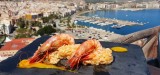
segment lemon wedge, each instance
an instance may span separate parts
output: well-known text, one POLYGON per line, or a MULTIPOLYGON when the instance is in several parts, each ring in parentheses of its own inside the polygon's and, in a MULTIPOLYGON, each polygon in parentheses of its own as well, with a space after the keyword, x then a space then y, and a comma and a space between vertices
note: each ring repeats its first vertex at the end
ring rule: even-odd
POLYGON ((126 48, 122 47, 113 47, 110 49, 116 52, 127 52, 128 50, 126 48))

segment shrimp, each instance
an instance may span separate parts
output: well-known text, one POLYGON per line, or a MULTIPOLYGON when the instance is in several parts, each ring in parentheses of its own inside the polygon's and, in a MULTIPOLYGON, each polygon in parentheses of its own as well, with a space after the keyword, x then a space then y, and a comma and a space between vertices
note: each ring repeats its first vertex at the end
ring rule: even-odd
POLYGON ((77 68, 79 63, 79 62, 84 60, 88 60, 92 58, 93 57, 89 57, 89 53, 90 55, 93 51, 97 50, 101 50, 102 48, 102 47, 99 41, 98 41, 94 39, 90 40, 88 40, 82 43, 75 52, 72 56, 67 62, 67 65, 68 63, 71 69, 73 69, 77 64, 77 68))
POLYGON ((75 43, 74 38, 68 34, 59 34, 55 35, 50 38, 39 47, 38 50, 37 49, 33 56, 29 59, 29 63, 39 62, 43 61, 46 56, 48 56, 48 54, 55 51, 60 47, 64 45, 71 45, 75 43))

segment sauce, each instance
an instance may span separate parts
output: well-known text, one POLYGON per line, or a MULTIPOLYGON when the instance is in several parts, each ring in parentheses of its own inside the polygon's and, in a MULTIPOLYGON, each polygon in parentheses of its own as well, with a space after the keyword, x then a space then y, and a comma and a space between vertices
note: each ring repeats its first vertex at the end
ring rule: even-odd
POLYGON ((21 61, 20 62, 18 65, 19 68, 49 68, 62 70, 66 70, 65 67, 59 67, 55 65, 51 65, 37 62, 30 64, 28 60, 26 59, 25 59, 21 61))
POLYGON ((118 47, 113 47, 110 49, 116 52, 127 52, 128 50, 127 49, 123 47, 120 47, 116 46, 118 47))

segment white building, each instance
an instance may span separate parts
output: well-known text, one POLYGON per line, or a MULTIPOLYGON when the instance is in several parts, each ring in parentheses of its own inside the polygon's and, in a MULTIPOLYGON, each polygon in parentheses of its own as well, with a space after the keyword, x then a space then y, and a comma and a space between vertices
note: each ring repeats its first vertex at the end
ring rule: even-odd
POLYGON ((146 8, 146 4, 144 3, 137 3, 136 6, 136 8, 146 8))
POLYGON ((0 23, 0 32, 2 32, 6 34, 10 34, 11 30, 11 26, 12 28, 10 21, 11 20, 1 20, 0 23))
POLYGON ((88 7, 89 10, 97 10, 98 8, 97 4, 90 4, 88 7))
POLYGON ((55 21, 57 29, 58 27, 59 29, 60 20, 56 19, 55 21))
POLYGON ((160 6, 160 4, 158 2, 154 1, 150 2, 144 2, 143 5, 145 5, 145 8, 149 8, 150 9, 155 8, 159 8, 160 6))
POLYGON ((98 3, 97 5, 98 9, 104 9, 105 8, 105 4, 101 3, 98 3))
POLYGON ((43 17, 48 17, 50 14, 48 12, 44 12, 43 15, 43 17))
POLYGON ((154 2, 152 8, 159 8, 160 6, 160 4, 156 2, 154 2))

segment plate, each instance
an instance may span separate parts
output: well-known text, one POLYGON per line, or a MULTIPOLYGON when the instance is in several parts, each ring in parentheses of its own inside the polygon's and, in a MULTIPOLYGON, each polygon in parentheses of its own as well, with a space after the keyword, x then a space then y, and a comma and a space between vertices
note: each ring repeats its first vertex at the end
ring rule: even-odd
MULTIPOLYGON (((113 63, 112 63, 109 65, 89 66, 81 66, 77 73, 73 73, 73 72, 59 70, 53 69, 40 69, 36 68, 28 69, 23 69, 17 68, 17 64, 21 61, 20 60, 29 58, 30 57, 31 57, 40 44, 41 44, 49 38, 51 36, 44 36, 42 37, 37 39, 30 44, 24 48, 18 51, 14 56, 9 58, 5 60, 0 63, 0 75, 150 75, 145 58, 141 48, 139 46, 128 44, 124 44, 108 42, 101 41, 102 46, 106 48, 110 48, 115 46, 119 46, 124 47, 128 49, 128 52, 123 53, 119 53, 113 52, 114 59, 113 63)), ((81 43, 85 41, 84 39, 75 39, 76 43, 81 43)))

